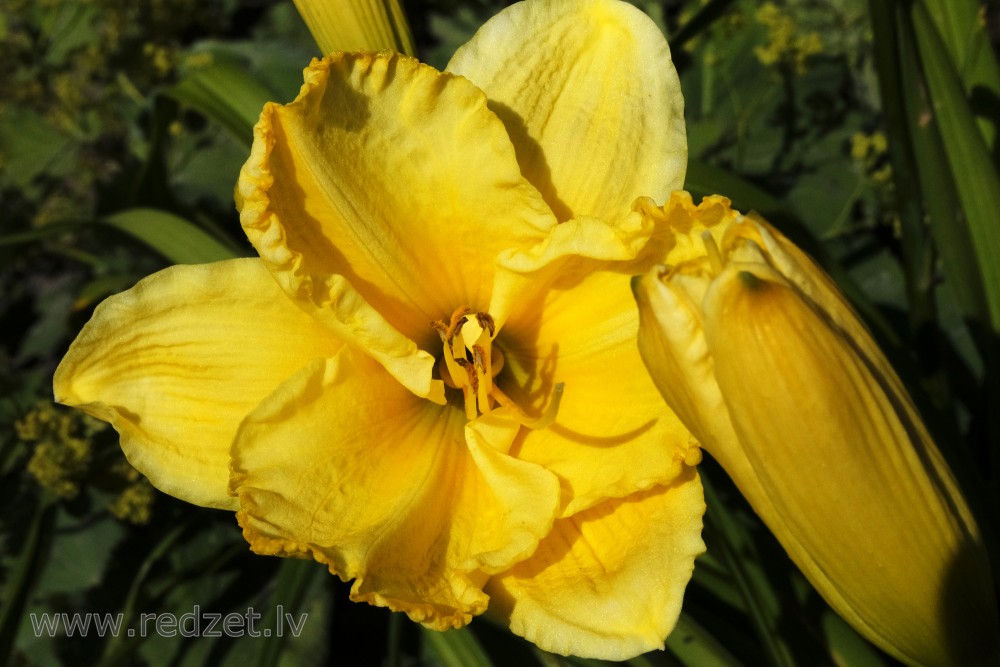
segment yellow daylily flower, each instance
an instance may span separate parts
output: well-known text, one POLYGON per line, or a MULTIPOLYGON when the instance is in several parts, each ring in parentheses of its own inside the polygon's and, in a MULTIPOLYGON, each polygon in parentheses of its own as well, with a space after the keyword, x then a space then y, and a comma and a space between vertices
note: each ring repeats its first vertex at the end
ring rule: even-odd
POLYGON ((719 461, 792 558, 830 605, 866 637, 908 665, 995 665, 1000 656, 991 572, 980 534, 956 482, 895 373, 841 293, 815 263, 765 221, 740 215, 725 197, 711 196, 696 207, 687 193, 680 192, 661 208, 646 199, 636 205, 648 219, 665 221, 672 231, 660 238, 666 264, 651 269, 635 284, 641 315, 639 351, 663 396, 709 453, 719 461))
POLYGON ((314 558, 353 584, 351 598, 398 610, 433 629, 460 627, 486 608, 542 649, 619 660, 659 647, 674 624, 701 543, 702 490, 694 467, 701 453, 646 374, 635 345, 638 320, 629 279, 655 260, 645 249, 658 230, 629 206, 642 193, 662 198, 681 185, 686 157, 680 91, 665 40, 648 17, 629 4, 612 0, 537 0, 512 6, 484 26, 443 73, 397 53, 334 54, 309 65, 299 97, 288 106, 266 105, 236 190, 243 228, 261 257, 166 269, 102 304, 66 355, 53 380, 57 399, 114 424, 129 460, 159 488, 189 502, 233 510, 253 551, 314 558))

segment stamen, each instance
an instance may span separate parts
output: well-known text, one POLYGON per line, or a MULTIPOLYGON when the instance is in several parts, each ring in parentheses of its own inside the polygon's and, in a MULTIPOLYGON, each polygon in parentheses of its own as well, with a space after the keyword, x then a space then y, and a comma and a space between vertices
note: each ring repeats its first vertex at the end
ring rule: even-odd
POLYGON ((487 313, 477 313, 476 315, 477 321, 481 328, 488 331, 491 339, 495 336, 495 320, 487 313))
POLYGON ((489 356, 482 345, 477 344, 472 347, 473 362, 477 378, 476 382, 478 403, 483 413, 486 414, 490 409, 490 402, 489 398, 493 389, 492 375, 489 363, 489 356))
POLYGON ((475 321, 468 330, 464 328, 471 320, 469 307, 463 306, 455 310, 447 323, 443 320, 431 321, 430 326, 438 332, 443 344, 443 354, 439 366, 443 382, 448 386, 462 391, 467 419, 474 420, 478 415, 489 413, 497 404, 511 408, 519 422, 531 428, 544 428, 554 421, 562 393, 562 385, 557 385, 549 405, 539 418, 533 419, 526 414, 493 382, 506 363, 501 349, 493 349, 493 340, 497 332, 496 322, 488 313, 482 312, 475 313, 475 321), (470 346, 467 342, 463 331, 468 331, 476 339, 470 346))
POLYGON ((475 367, 467 360, 463 358, 455 360, 457 365, 461 367, 465 372, 468 382, 467 388, 471 390, 465 391, 466 387, 463 387, 464 400, 467 417, 471 420, 476 418, 478 414, 477 409, 477 396, 479 387, 479 383, 475 367))
POLYGON ((557 383, 554 388, 549 404, 541 416, 536 419, 532 419, 526 415, 514 401, 507 396, 498 388, 494 388, 493 396, 501 406, 511 408, 516 412, 520 423, 530 429, 535 430, 545 429, 555 421, 564 391, 564 383, 557 383))
POLYGON ((471 312, 471 308, 467 306, 461 306, 453 312, 448 330, 449 338, 454 337, 461 329, 465 322, 465 315, 471 312))
POLYGON ((443 342, 447 342, 447 335, 448 327, 446 323, 440 320, 436 320, 429 323, 432 328, 437 331, 442 341, 443 342))
POLYGON ((701 235, 712 272, 716 276, 722 272, 723 268, 723 261, 718 247, 714 238, 709 231, 705 230, 701 235))

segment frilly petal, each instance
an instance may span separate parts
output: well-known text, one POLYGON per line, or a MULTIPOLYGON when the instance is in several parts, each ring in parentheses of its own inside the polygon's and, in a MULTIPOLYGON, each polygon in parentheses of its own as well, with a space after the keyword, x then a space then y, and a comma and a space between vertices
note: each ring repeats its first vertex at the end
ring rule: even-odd
POLYGON ((488 581, 487 590, 491 597, 491 614, 509 622, 512 631, 550 652, 611 660, 625 660, 661 647, 679 617, 685 589, 693 571, 695 558, 706 550, 700 536, 705 505, 700 481, 691 467, 672 484, 604 503, 582 513, 558 521, 532 557, 488 581))
MULTIPOLYGON (((267 105, 256 128, 252 153, 241 173, 236 197, 246 233, 280 283, 304 308, 324 310, 329 302, 323 287, 331 275, 341 276, 387 323, 376 332, 394 350, 402 337, 425 347, 438 339, 428 322, 448 317, 460 304, 485 311, 493 285, 493 260, 503 249, 534 246, 556 222, 538 192, 522 176, 504 126, 487 107, 485 95, 463 78, 440 72, 399 54, 338 54, 314 61, 305 72, 305 82, 297 99, 287 106, 267 105)), ((347 325, 346 316, 334 311, 331 326, 347 325)))
POLYGON ((464 410, 418 399, 364 354, 345 347, 335 359, 316 363, 284 384, 244 421, 233 448, 231 488, 241 501, 238 519, 253 550, 263 554, 308 556, 324 563, 345 580, 353 578, 352 599, 395 609, 436 630, 461 626, 486 608, 487 598, 481 589, 488 575, 527 557, 551 526, 558 504, 558 483, 550 472, 504 454, 516 429, 500 421, 477 428, 469 439, 464 410))

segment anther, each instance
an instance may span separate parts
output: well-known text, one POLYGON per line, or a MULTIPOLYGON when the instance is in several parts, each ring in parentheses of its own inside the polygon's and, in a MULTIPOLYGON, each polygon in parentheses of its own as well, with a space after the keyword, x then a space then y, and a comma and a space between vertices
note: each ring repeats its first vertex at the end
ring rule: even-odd
POLYGON ((491 338, 495 335, 495 320, 487 313, 481 312, 476 314, 477 321, 481 328, 488 331, 491 338))
POLYGON ((497 330, 495 320, 487 313, 481 311, 474 314, 479 329, 464 329, 476 338, 468 344, 462 330, 471 319, 471 309, 465 305, 454 311, 448 322, 441 320, 431 321, 430 326, 438 332, 443 344, 443 353, 439 367, 445 385, 462 390, 466 415, 471 420, 482 414, 488 413, 497 405, 512 406, 519 421, 529 426, 540 421, 551 423, 557 410, 561 386, 557 390, 549 407, 539 420, 532 420, 518 408, 494 383, 494 379, 506 363, 501 350, 492 346, 497 330))

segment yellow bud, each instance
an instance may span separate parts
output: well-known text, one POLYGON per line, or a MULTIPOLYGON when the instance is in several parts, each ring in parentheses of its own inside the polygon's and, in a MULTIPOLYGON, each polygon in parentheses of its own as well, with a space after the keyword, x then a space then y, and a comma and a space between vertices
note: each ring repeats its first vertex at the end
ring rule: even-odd
POLYGON ((319 46, 323 55, 336 51, 377 51, 387 49, 413 55, 415 51, 406 17, 398 0, 294 0, 296 6, 319 46))
POLYGON ((677 238, 667 241, 667 262, 635 282, 640 311, 639 349, 660 392, 704 447, 722 465, 801 570, 836 611, 869 639, 908 665, 998 665, 1000 646, 991 572, 979 531, 953 476, 928 433, 898 377, 833 282, 807 256, 762 220, 745 218, 714 197, 695 207, 686 193, 676 193, 662 210, 677 238))

